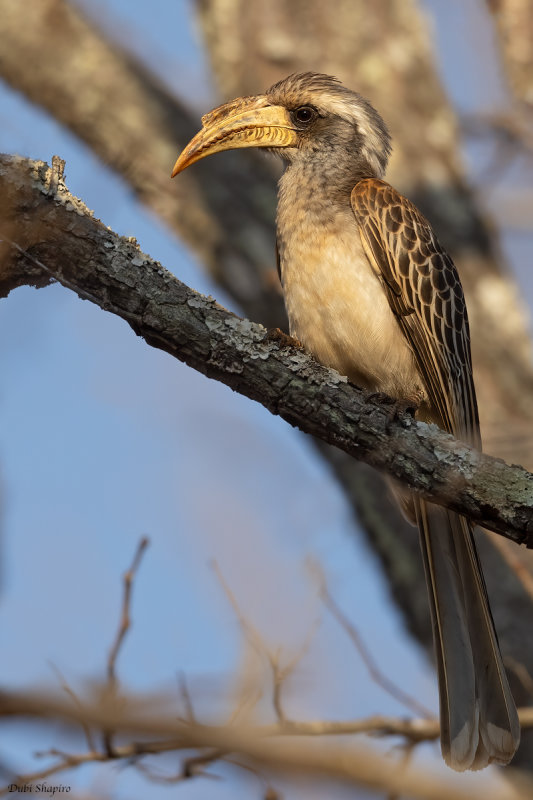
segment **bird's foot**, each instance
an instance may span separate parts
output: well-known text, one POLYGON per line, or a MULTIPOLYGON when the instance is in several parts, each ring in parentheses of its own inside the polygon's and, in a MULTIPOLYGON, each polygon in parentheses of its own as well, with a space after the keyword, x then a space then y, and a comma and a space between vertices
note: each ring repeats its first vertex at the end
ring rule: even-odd
POLYGON ((287 347, 291 346, 303 350, 304 348, 301 342, 297 339, 285 333, 279 328, 270 328, 267 332, 265 339, 275 341, 279 343, 281 347, 287 347))
POLYGON ((391 423, 407 415, 414 418, 423 398, 421 393, 417 393, 410 397, 398 399, 390 396, 382 392, 373 392, 366 395, 366 400, 384 406, 388 406, 388 422, 391 423))

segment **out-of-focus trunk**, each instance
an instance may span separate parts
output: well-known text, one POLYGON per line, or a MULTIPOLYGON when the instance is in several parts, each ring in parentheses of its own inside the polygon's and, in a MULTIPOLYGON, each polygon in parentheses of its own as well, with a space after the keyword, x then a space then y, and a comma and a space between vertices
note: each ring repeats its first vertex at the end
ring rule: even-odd
POLYGON ((533 6, 530 0, 486 0, 489 9, 493 16, 498 37, 505 70, 510 86, 515 98, 529 115, 533 115, 533 6))

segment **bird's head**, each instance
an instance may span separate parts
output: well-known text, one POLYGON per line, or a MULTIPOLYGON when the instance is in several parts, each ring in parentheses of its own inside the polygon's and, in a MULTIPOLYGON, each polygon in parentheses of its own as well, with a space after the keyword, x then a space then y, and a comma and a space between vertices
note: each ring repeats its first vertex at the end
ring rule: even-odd
POLYGON ((202 129, 185 148, 177 160, 172 173, 173 177, 198 160, 219 151, 248 147, 267 147, 290 163, 326 162, 326 166, 337 163, 350 163, 359 177, 383 177, 390 151, 390 137, 385 123, 371 104, 360 95, 346 88, 336 79, 327 75, 307 72, 292 75, 275 84, 263 95, 243 97, 221 106, 202 117, 202 129))

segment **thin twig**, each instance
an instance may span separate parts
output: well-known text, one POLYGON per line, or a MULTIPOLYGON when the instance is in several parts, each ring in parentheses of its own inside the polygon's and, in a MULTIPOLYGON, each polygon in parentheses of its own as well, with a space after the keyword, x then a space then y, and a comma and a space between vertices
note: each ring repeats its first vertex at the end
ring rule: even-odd
POLYGON ((215 761, 219 758, 223 757, 223 752, 219 750, 213 750, 208 752, 213 755, 203 754, 185 759, 178 773, 162 774, 156 771, 150 766, 139 761, 136 765, 139 771, 152 781, 167 785, 180 783, 198 777, 208 778, 212 780, 221 780, 221 776, 200 769, 200 765, 206 765, 215 761))
POLYGON ((301 647, 295 654, 291 661, 284 667, 280 667, 278 661, 278 653, 276 653, 276 660, 275 663, 270 655, 269 659, 273 675, 273 703, 277 718, 280 723, 287 721, 282 707, 281 696, 282 688, 284 684, 307 653, 309 649, 320 622, 317 618, 311 627, 301 647))
MULTIPOLYGON (((398 767, 399 771, 405 771, 411 763, 413 754, 417 743, 413 741, 408 741, 402 746, 403 754, 398 763, 398 767)), ((400 794, 394 790, 387 795, 387 800, 400 800, 400 794)))
MULTIPOLYGON (((42 758, 47 757, 55 757, 57 761, 45 768, 30 773, 13 775, 9 782, 21 785, 31 784, 80 766, 84 764, 136 759, 141 755, 148 755, 173 751, 177 749, 176 739, 170 740, 162 740, 158 742, 131 743, 113 748, 111 752, 106 751, 92 750, 77 754, 68 753, 54 748, 47 751, 35 753, 36 757, 42 758)), ((9 785, 0 788, 0 797, 10 793, 9 785)))
POLYGON ((357 650, 367 669, 372 680, 392 697, 416 714, 428 719, 434 719, 435 715, 417 700, 402 689, 384 674, 379 667, 355 626, 345 615, 329 592, 323 571, 316 562, 309 561, 310 568, 318 583, 320 596, 327 608, 347 634, 357 650))
POLYGON ((131 603, 132 586, 143 555, 149 543, 148 537, 142 537, 139 543, 131 565, 123 577, 123 598, 121 614, 119 625, 116 636, 109 653, 107 665, 107 672, 108 682, 113 685, 116 683, 116 661, 126 635, 131 625, 130 609, 131 603))
POLYGON ((246 771, 255 776, 264 789, 263 800, 283 800, 282 796, 272 785, 267 775, 256 766, 248 762, 236 755, 231 754, 225 758, 225 763, 235 766, 241 770, 246 771))
MULTIPOLYGON (((61 688, 73 701, 80 711, 83 709, 82 703, 77 695, 67 682, 65 678, 59 669, 55 664, 51 663, 50 665, 58 678, 61 688)), ((96 751, 96 745, 90 727, 82 721, 81 724, 85 737, 89 751, 96 751)))
POLYGON ((219 581, 222 588, 234 611, 235 615, 244 634, 247 639, 256 651, 259 656, 264 655, 266 646, 260 633, 242 613, 234 594, 224 578, 216 560, 212 560, 211 563, 212 568, 219 581))
POLYGON ((238 703, 229 716, 227 723, 230 726, 237 723, 237 721, 241 718, 245 711, 249 713, 256 707, 263 694, 263 689, 259 688, 250 691, 246 694, 242 693, 238 703))
POLYGON ((269 664, 272 675, 272 702, 278 723, 284 723, 287 719, 283 706, 281 695, 284 684, 308 650, 319 623, 318 619, 312 626, 301 647, 286 665, 281 666, 281 648, 272 651, 266 644, 260 633, 244 615, 241 610, 231 589, 226 582, 216 561, 212 561, 212 567, 233 609, 245 636, 260 657, 265 657, 269 664))
POLYGON ((258 630, 253 625, 244 615, 241 610, 233 592, 225 580, 219 567, 217 562, 213 559, 212 567, 226 596, 228 599, 245 637, 250 644, 259 656, 266 658, 270 666, 272 672, 273 694, 273 704, 278 721, 285 721, 285 715, 282 708, 281 699, 281 682, 279 664, 279 650, 274 653, 270 651, 258 630))
MULTIPOLYGON (((64 753, 55 750, 51 750, 46 753, 35 754, 41 756, 47 755, 50 756, 56 756, 60 760, 46 768, 31 773, 23 774, 18 774, 9 782, 19 785, 26 785, 38 782, 69 769, 75 768, 83 764, 100 761, 108 761, 108 755, 94 751, 90 751, 82 754, 72 755, 64 753)), ((9 784, 0 788, 0 798, 11 792, 9 784)))
MULTIPOLYGON (((110 704, 116 700, 117 690, 116 662, 127 633, 131 626, 131 617, 130 612, 133 583, 143 555, 149 543, 148 537, 142 537, 138 545, 131 565, 123 577, 123 598, 119 624, 115 638, 109 653, 107 665, 107 700, 110 704)), ((113 731, 105 729, 102 736, 104 750, 110 758, 114 757, 113 731)))
POLYGON ((192 723, 196 722, 196 718, 191 696, 188 687, 185 673, 181 670, 178 675, 178 686, 180 694, 185 710, 185 721, 192 723))
POLYGON ((214 748, 206 751, 195 756, 190 757, 183 762, 181 774, 183 779, 189 779, 201 775, 204 777, 218 778, 219 777, 204 771, 200 768, 211 764, 216 761, 224 758, 228 751, 221 748, 214 748))

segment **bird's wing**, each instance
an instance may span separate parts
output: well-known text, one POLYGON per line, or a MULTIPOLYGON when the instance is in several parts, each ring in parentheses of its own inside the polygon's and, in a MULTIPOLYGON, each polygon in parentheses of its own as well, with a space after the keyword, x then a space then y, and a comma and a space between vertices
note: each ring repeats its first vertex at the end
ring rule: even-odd
POLYGON ((402 331, 410 343, 437 422, 448 431, 480 448, 479 420, 472 371, 469 329, 464 297, 455 265, 439 243, 428 222, 413 204, 385 182, 375 179, 364 179, 357 183, 351 194, 351 203, 360 231, 365 251, 372 265, 382 280, 391 307, 402 331))

